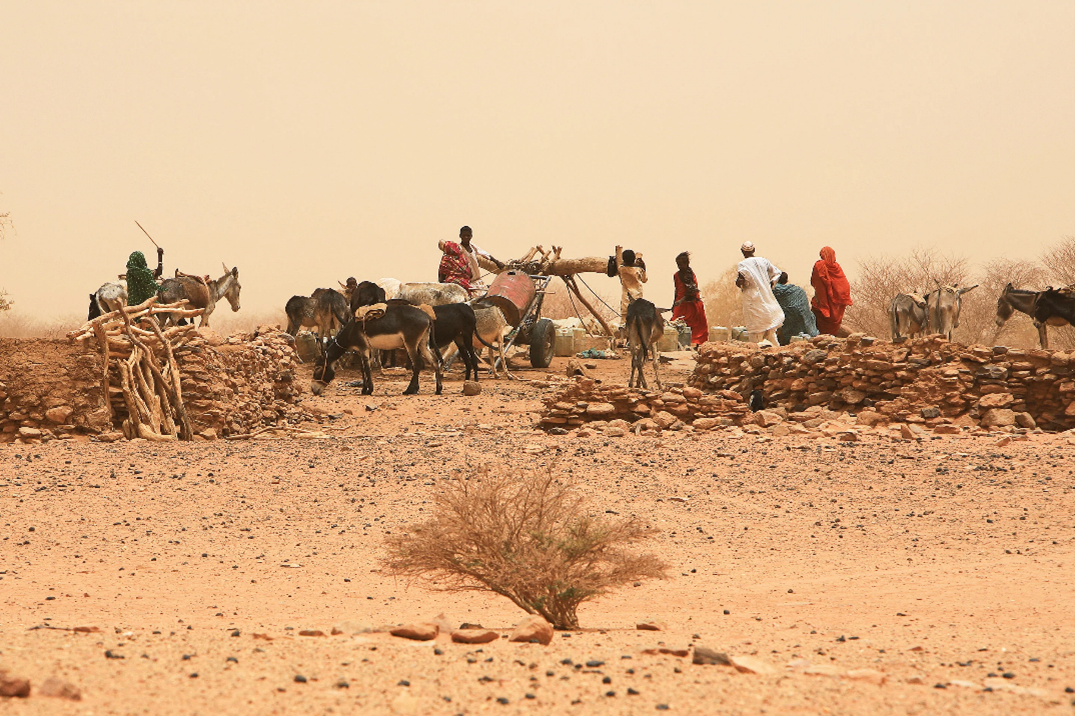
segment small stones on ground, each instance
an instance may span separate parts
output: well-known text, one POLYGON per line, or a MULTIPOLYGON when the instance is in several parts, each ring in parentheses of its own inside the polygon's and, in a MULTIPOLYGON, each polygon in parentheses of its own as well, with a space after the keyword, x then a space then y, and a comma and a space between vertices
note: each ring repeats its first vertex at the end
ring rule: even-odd
POLYGON ((294 682, 299 683, 307 683, 307 679, 304 675, 296 674, 293 679, 294 682))
POLYGON ((463 395, 468 396, 476 396, 481 394, 482 390, 481 384, 476 381, 465 381, 463 385, 463 395))
POLYGON ((110 650, 106 650, 104 655, 108 659, 122 659, 126 658, 123 655, 115 653, 110 650))
POLYGON ((553 636, 553 626, 543 618, 539 616, 532 616, 519 624, 514 630, 508 639, 512 642, 530 643, 535 641, 543 645, 547 646, 551 643, 553 636))
POLYGON ((653 631, 663 631, 667 629, 667 625, 665 622, 658 620, 646 620, 636 624, 636 630, 653 631))
POLYGON ((338 680, 334 686, 335 688, 340 689, 344 689, 349 688, 349 682, 342 680, 338 680))
POLYGON ((325 637, 326 635, 323 631, 319 630, 299 630, 299 636, 310 637, 325 637))

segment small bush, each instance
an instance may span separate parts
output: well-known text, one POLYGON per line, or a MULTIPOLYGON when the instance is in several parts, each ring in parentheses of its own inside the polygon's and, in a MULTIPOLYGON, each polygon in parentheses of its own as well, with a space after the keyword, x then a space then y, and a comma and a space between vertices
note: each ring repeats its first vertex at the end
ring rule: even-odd
POLYGON ((446 591, 491 591, 506 597, 528 613, 540 615, 560 630, 578 627, 576 610, 581 603, 592 600, 616 588, 641 579, 666 578, 665 565, 654 555, 633 553, 628 549, 651 533, 634 518, 614 520, 591 516, 582 499, 565 483, 554 478, 552 467, 518 476, 492 476, 487 473, 456 481, 437 498, 433 516, 407 534, 388 538, 385 565, 390 574, 437 582, 446 591))

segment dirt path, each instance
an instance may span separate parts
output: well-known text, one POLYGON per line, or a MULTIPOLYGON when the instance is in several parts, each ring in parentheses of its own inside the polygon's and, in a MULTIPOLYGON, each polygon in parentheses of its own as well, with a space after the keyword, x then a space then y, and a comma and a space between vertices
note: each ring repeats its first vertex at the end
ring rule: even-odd
MULTIPOLYGON (((324 397, 305 401, 323 412, 328 439, 278 439, 172 445, 53 442, 42 446, 0 446, 0 666, 37 684, 55 673, 83 689, 82 702, 34 697, 0 702, 0 712, 18 714, 425 713, 653 713, 665 705, 675 713, 1071 714, 1075 683, 1075 465, 1067 436, 1038 436, 997 448, 994 438, 938 438, 909 443, 867 433, 859 443, 712 434, 611 438, 545 435, 531 429, 545 389, 535 382, 485 381, 482 396, 463 398, 456 375, 443 396, 401 397, 402 379, 391 375, 372 397, 359 396, 344 373, 324 397), (626 589, 580 610, 584 631, 558 634, 550 647, 499 642, 482 647, 408 642, 379 633, 352 632, 444 614, 455 624, 466 621, 506 631, 524 615, 505 599, 483 594, 450 595, 387 578, 377 570, 382 538, 420 520, 450 469, 474 466, 517 472, 551 462, 574 476, 597 510, 642 516, 661 531, 650 547, 672 566, 672 579, 626 589), (774 674, 748 674, 643 650, 696 644, 762 660, 774 674), (884 685, 852 679, 845 672, 861 668, 884 673, 884 685), (643 618, 667 622, 664 632, 636 631, 643 618), (97 634, 29 628, 97 626, 97 634), (299 636, 301 630, 330 631, 343 626, 341 636, 299 636)), ((598 376, 622 382, 628 365, 612 360, 598 367, 598 376)))

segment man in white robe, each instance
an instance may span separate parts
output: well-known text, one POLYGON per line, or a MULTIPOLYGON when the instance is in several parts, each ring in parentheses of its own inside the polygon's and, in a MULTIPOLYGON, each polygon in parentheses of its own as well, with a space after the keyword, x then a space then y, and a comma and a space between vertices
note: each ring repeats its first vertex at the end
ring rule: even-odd
POLYGON ((752 242, 746 241, 740 248, 745 259, 739 263, 736 284, 742 291, 743 309, 746 329, 752 342, 762 343, 768 341, 770 345, 778 345, 776 330, 783 324, 785 316, 773 293, 772 284, 783 272, 764 258, 755 256, 755 248, 752 242))

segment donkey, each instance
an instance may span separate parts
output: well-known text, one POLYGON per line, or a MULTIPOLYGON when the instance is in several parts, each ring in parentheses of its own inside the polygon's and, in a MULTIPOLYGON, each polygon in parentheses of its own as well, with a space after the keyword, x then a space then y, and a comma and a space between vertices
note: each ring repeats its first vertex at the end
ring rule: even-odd
MULTIPOLYGON (((240 290, 238 267, 230 269, 224 264, 225 273, 219 279, 205 280, 176 271, 176 278, 166 279, 161 285, 158 294, 161 303, 173 303, 186 298, 191 308, 204 308, 199 327, 209 327, 209 315, 214 311, 216 305, 222 298, 226 298, 230 304, 233 312, 240 311, 240 290)), ((175 322, 172 316, 164 318, 164 323, 175 322)))
POLYGON ((996 323, 998 330, 1011 318, 1015 311, 1020 311, 1031 318, 1038 332, 1041 349, 1048 349, 1047 326, 1075 325, 1075 299, 1065 291, 1057 291, 1049 288, 1041 292, 1014 288, 1009 282, 998 297, 996 323))
POLYGON ((659 355, 657 344, 663 335, 665 322, 660 312, 653 303, 644 299, 634 299, 628 306, 626 317, 626 330, 629 348, 631 353, 631 372, 629 380, 629 387, 648 388, 644 374, 644 366, 647 358, 651 358, 653 363, 654 377, 658 389, 662 389, 658 371, 659 355))
MULTIPOLYGON (((402 303, 386 304, 383 314, 371 318, 352 316, 332 341, 325 352, 316 362, 310 389, 314 395, 319 395, 335 376, 334 364, 347 350, 352 349, 359 354, 363 376, 362 395, 370 395, 374 392, 370 365, 372 350, 385 350, 406 349, 412 365, 412 378, 403 395, 417 394, 419 387, 420 357, 432 365, 435 373, 436 395, 442 394, 442 379, 440 354, 429 347, 435 342, 434 319, 422 309, 402 303)), ((364 281, 358 285, 352 297, 352 313, 363 307, 384 303, 384 290, 370 282, 364 281)))
POLYGON ((943 285, 937 282, 937 288, 927 296, 927 323, 930 332, 943 334, 947 340, 951 341, 954 330, 959 327, 959 316, 961 311, 962 295, 977 288, 978 284, 958 289, 956 284, 950 285, 943 285))
POLYGON ((105 283, 95 292, 90 294, 90 300, 87 320, 91 320, 99 316, 119 309, 127 305, 127 292, 125 280, 105 283))
POLYGON ((925 332, 927 325, 927 305, 925 300, 921 300, 915 296, 901 293, 894 297, 889 308, 891 339, 893 343, 898 343, 908 338, 912 338, 925 332))
POLYGON ((347 299, 339 292, 333 289, 317 288, 310 297, 294 296, 288 300, 284 310, 288 318, 287 333, 294 337, 302 327, 313 327, 317 330, 321 351, 324 352, 324 344, 330 336, 332 330, 342 327, 350 318, 347 299))

